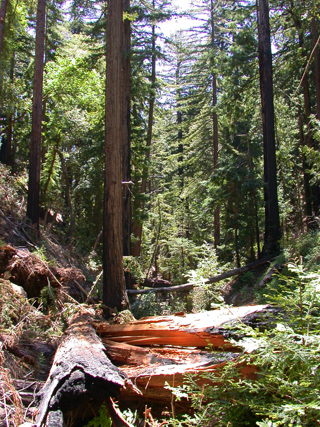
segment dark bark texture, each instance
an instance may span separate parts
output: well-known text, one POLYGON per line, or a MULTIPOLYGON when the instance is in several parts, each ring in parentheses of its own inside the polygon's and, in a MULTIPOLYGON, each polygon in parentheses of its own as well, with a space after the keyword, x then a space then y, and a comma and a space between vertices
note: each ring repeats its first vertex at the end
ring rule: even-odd
POLYGON ((1 75, 1 60, 2 50, 4 35, 5 22, 7 5, 8 4, 8 0, 2 0, 0 10, 0 77, 1 75))
POLYGON ((123 0, 109 0, 107 12, 107 39, 106 62, 106 106, 105 129, 105 175, 104 198, 103 245, 103 302, 106 307, 105 312, 106 317, 111 314, 111 310, 115 309, 119 311, 128 308, 129 304, 126 292, 123 268, 122 225, 121 157, 122 145, 122 73, 123 17, 123 0))
POLYGON ((28 193, 27 216, 31 221, 39 230, 39 214, 40 192, 40 176, 41 152, 42 111, 43 81, 44 59, 45 25, 46 15, 46 0, 38 0, 36 31, 35 63, 34 70, 33 97, 32 125, 29 160, 29 176, 28 193))
POLYGON ((277 172, 275 146, 274 111, 273 96, 272 59, 271 48, 269 18, 268 0, 259 0, 258 15, 259 47, 259 59, 260 83, 262 110, 263 130, 264 164, 264 188, 265 210, 265 230, 264 253, 271 254, 279 252, 281 235, 277 190, 277 172))
MULTIPOLYGON (((79 425, 79 420, 83 426, 86 420, 92 419, 102 403, 106 402, 107 406, 112 406, 111 397, 117 396, 120 392, 120 388, 131 383, 122 372, 111 363, 105 354, 103 345, 90 324, 90 317, 84 315, 74 319, 56 353, 48 379, 39 395, 41 401, 37 417, 37 426, 43 426, 62 427, 67 420, 72 420, 72 425, 79 425)), ((113 419, 115 425, 122 425, 118 418, 109 408, 110 415, 113 419)))

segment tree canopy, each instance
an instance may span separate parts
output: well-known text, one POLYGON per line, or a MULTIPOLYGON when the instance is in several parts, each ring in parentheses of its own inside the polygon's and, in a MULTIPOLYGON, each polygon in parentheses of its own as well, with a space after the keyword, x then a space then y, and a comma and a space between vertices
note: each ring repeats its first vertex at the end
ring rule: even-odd
MULTIPOLYGON (((241 266, 281 247, 281 240, 318 227, 319 199, 319 28, 319 1, 260 1, 258 10, 253 1, 205 0, 194 2, 186 13, 175 10, 167 0, 141 1, 125 2, 126 40, 126 49, 121 52, 123 69, 127 70, 121 87, 127 90, 122 102, 122 134, 126 129, 127 135, 122 154, 122 169, 126 169, 120 187, 124 197, 122 230, 126 265, 137 262, 146 276, 162 277, 176 284, 185 283, 187 275, 203 257, 203 245, 212 245, 221 263, 241 266), (273 73, 272 122, 265 127, 265 100, 260 95, 262 28, 262 16, 270 17, 269 68, 273 73), (161 22, 177 22, 182 14, 192 18, 190 28, 171 35, 162 33, 161 22), (265 133, 272 125, 274 129, 273 179, 268 175, 265 133), (274 242, 270 243, 271 230, 276 230, 274 242), (279 200, 277 210, 272 204, 275 197, 279 200), (131 248, 127 242, 131 232, 131 248)), ((44 50, 40 55, 44 69, 43 85, 36 75, 36 10, 33 2, 8 0, 1 8, 4 23, 1 44, 1 161, 10 165, 13 174, 22 171, 36 172, 29 146, 33 134, 32 117, 33 88, 43 87, 38 147, 39 201, 32 199, 32 182, 29 183, 29 207, 39 209, 40 223, 48 219, 49 212, 62 217, 62 224, 55 225, 65 240, 87 255, 93 251, 102 257, 103 202, 105 111, 105 75, 111 64, 105 61, 108 10, 105 3, 75 1, 67 3, 51 1, 46 2, 44 50)), ((34 224, 36 218, 28 214, 34 224)))

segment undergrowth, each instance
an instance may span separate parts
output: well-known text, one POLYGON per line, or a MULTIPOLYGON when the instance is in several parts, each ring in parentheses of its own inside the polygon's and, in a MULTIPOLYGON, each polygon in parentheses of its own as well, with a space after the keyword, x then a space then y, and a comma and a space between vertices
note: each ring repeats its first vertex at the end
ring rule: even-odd
POLYGON ((241 333, 247 337, 242 342, 249 340, 254 341, 258 350, 251 354, 243 353, 239 360, 228 364, 214 373, 203 375, 208 385, 200 388, 195 379, 189 376, 186 380, 184 387, 175 390, 177 397, 188 396, 195 411, 195 416, 184 416, 179 419, 171 419, 168 426, 189 426, 193 425, 231 427, 254 426, 265 427, 292 426, 311 427, 320 425, 320 270, 315 261, 319 252, 319 240, 317 236, 312 241, 308 235, 305 240, 296 243, 295 247, 288 249, 293 261, 288 263, 281 273, 276 274, 263 292, 265 301, 281 308, 280 313, 271 322, 269 330, 262 331, 241 325, 241 333), (257 370, 254 379, 242 376, 240 366, 255 366, 257 370))

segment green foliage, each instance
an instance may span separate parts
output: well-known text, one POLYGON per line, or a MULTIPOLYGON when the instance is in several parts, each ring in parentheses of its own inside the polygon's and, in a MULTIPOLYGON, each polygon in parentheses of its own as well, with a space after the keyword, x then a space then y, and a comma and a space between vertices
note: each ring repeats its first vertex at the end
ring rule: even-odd
POLYGON ((130 273, 130 275, 134 277, 138 283, 143 279, 143 273, 140 264, 136 258, 131 256, 124 256, 123 258, 124 272, 126 272, 130 273))
POLYGON ((167 304, 164 300, 159 299, 157 295, 152 293, 147 294, 139 296, 130 301, 130 306, 132 313, 136 319, 147 316, 155 316, 163 314, 164 312, 168 312, 167 308, 167 304))
POLYGON ((205 283, 209 277, 213 277, 220 274, 228 268, 226 264, 222 268, 215 250, 212 244, 206 242, 202 245, 201 256, 199 253, 199 261, 196 270, 190 270, 186 275, 188 282, 196 284, 189 296, 189 309, 193 312, 199 312, 205 310, 209 310, 212 308, 216 308, 223 303, 223 299, 220 295, 221 288, 223 285, 223 281, 214 285, 205 283))
POLYGON ((320 313, 320 271, 309 273, 302 264, 288 264, 288 275, 279 275, 277 288, 269 291, 269 299, 281 309, 280 314, 275 317, 271 329, 263 332, 247 327, 241 329, 247 338, 242 340, 243 346, 249 340, 254 343, 257 350, 251 354, 244 353, 239 360, 229 363, 215 373, 204 376, 211 383, 204 388, 198 387, 193 378, 189 377, 182 391, 188 392, 194 407, 199 425, 230 426, 238 427, 245 426, 315 426, 320 424, 319 383, 320 385, 319 366, 320 313), (252 380, 241 376, 239 363, 257 366, 256 378, 252 380))
POLYGON ((106 407, 104 403, 99 410, 99 415, 97 416, 88 423, 85 427, 112 427, 112 422, 111 418, 110 418, 106 407))

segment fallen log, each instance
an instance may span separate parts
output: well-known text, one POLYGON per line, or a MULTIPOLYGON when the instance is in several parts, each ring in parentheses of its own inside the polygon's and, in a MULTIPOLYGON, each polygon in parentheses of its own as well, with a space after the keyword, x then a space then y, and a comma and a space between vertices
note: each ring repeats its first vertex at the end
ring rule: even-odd
MULTIPOLYGON (((130 401, 137 402, 141 401, 148 404, 155 403, 162 407, 169 404, 172 398, 172 392, 169 387, 174 387, 183 386, 186 379, 186 375, 192 375, 194 380, 199 387, 211 385, 213 382, 202 376, 209 373, 216 374, 215 384, 219 382, 219 373, 229 361, 237 359, 239 355, 234 353, 225 353, 218 356, 213 357, 211 362, 203 363, 187 363, 181 364, 142 366, 135 368, 128 366, 121 367, 122 369, 136 386, 141 390, 142 396, 138 397, 129 389, 123 390, 119 399, 120 406, 122 406, 122 402, 126 402, 130 401)), ((257 368, 254 366, 239 364, 238 372, 241 378, 256 379, 257 368)), ((185 399, 181 404, 181 409, 185 409, 188 405, 185 399)))
POLYGON ((169 281, 161 278, 159 277, 155 277, 157 278, 146 278, 143 283, 143 286, 147 287, 156 288, 160 288, 169 287, 173 286, 172 282, 169 281))
POLYGON ((77 420, 81 420, 83 425, 93 417, 103 401, 107 406, 114 425, 120 427, 129 425, 114 408, 112 398, 119 396, 121 388, 132 387, 136 393, 139 393, 125 374, 112 364, 105 354, 103 345, 90 324, 90 316, 83 315, 74 319, 67 330, 64 338, 57 350, 49 376, 39 395, 41 401, 37 417, 37 426, 62 427, 67 419, 72 419, 72 425, 77 425, 77 420))
POLYGON ((235 338, 238 336, 230 328, 231 324, 249 322, 251 327, 255 322, 255 317, 258 318, 257 322, 261 322, 261 317, 272 315, 275 309, 267 305, 259 305, 255 306, 237 307, 230 308, 226 307, 216 310, 203 313, 141 318, 142 319, 125 324, 117 325, 110 325, 105 322, 91 322, 100 336, 117 342, 138 346, 175 346, 204 348, 210 345, 216 349, 232 350, 236 348, 235 344, 230 342, 229 338, 235 338))
MULTIPOLYGON (((270 262, 273 259, 269 258, 258 260, 254 262, 236 269, 231 270, 220 274, 216 276, 208 278, 203 284, 213 284, 231 277, 247 272, 260 266, 270 262)), ((167 287, 155 288, 150 288, 137 290, 133 289, 127 289, 127 293, 130 295, 134 295, 151 293, 172 292, 178 292, 187 291, 192 289, 198 284, 194 283, 189 283, 181 285, 167 287)))
POLYGON ((266 286, 267 283, 271 280, 273 275, 277 273, 282 269, 283 265, 284 264, 277 264, 268 270, 268 271, 262 279, 257 286, 258 289, 261 289, 266 286))
POLYGON ((156 293, 175 292, 179 292, 186 291, 190 290, 194 288, 195 284, 191 283, 186 284, 167 287, 149 288, 137 290, 135 289, 127 289, 127 293, 130 295, 146 294, 151 293, 156 293))

